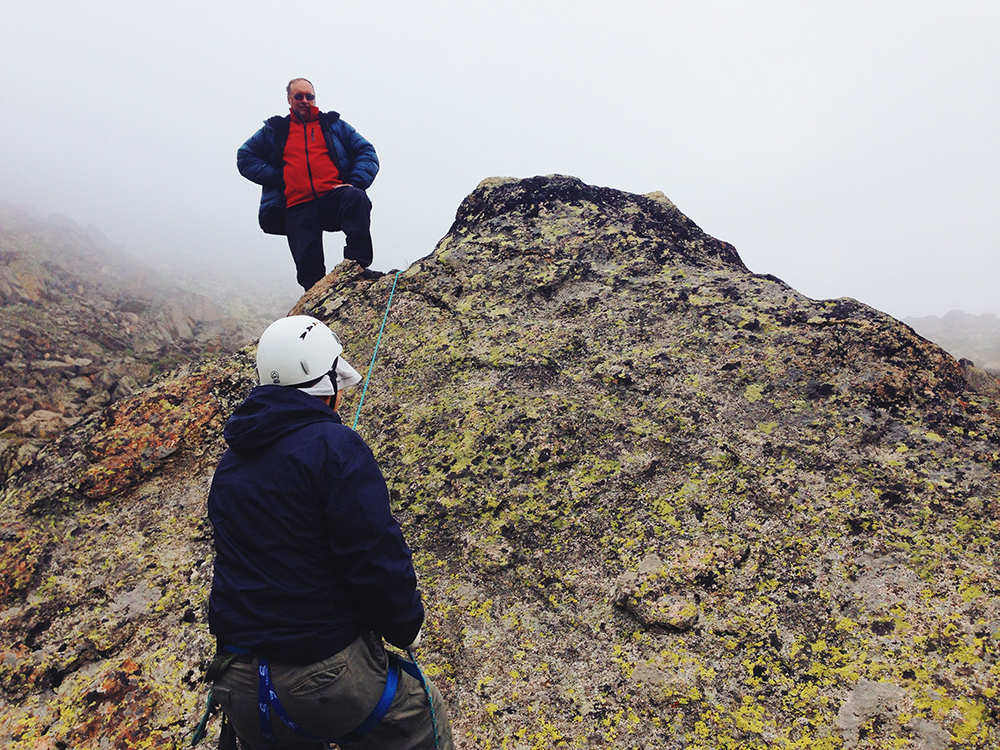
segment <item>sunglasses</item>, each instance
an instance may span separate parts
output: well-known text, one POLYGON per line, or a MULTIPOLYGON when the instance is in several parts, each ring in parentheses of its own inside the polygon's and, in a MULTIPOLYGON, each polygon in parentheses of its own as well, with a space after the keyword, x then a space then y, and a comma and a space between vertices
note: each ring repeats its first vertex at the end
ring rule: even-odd
POLYGON ((316 95, 308 93, 300 93, 302 92, 294 94, 294 99, 298 101, 304 101, 302 100, 313 101, 316 95))

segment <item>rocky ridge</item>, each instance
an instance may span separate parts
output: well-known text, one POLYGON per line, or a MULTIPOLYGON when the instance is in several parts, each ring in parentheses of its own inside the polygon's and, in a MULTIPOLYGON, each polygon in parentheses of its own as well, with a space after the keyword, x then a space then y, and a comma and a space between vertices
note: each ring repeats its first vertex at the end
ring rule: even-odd
MULTIPOLYGON (((852 299, 811 301, 774 277, 749 273, 732 246, 707 236, 661 194, 640 197, 552 175, 526 180, 488 179, 462 203, 454 225, 432 254, 398 275, 368 282, 346 261, 301 300, 296 310, 323 317, 340 334, 359 369, 371 355, 394 280, 394 299, 358 428, 379 458, 415 559, 428 610, 421 661, 448 699, 460 747, 776 748, 997 747, 997 684, 1000 415, 997 399, 973 388, 956 360, 903 324, 852 299)), ((13 747, 175 747, 193 727, 204 696, 196 678, 212 651, 204 617, 212 551, 203 507, 225 418, 253 384, 251 349, 185 369, 87 418, 44 448, 5 488, 0 520, 4 581, 0 604, 0 740, 13 747)), ((357 392, 344 409, 353 422, 357 392)))
POLYGON ((0 481, 37 451, 39 446, 88 414, 135 392, 155 375, 211 353, 230 352, 255 338, 263 321, 255 315, 234 317, 206 296, 166 285, 158 276, 119 249, 93 227, 82 227, 58 215, 44 221, 6 205, 0 205, 0 448, 0 481))

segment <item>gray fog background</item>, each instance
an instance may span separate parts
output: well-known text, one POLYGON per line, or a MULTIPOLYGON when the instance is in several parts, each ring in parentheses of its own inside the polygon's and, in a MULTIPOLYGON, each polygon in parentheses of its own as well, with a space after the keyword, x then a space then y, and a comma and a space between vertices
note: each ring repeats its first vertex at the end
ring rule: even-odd
MULTIPOLYGON (((956 308, 970 313, 999 312, 997 238, 1000 234, 1000 2, 826 2, 505 0, 501 2, 399 1, 199 2, 0 0, 0 198, 91 223, 136 254, 208 273, 251 273, 273 282, 293 303, 299 292, 284 239, 262 235, 255 223, 259 190, 235 171, 235 150, 270 115, 287 112, 283 86, 294 76, 312 79, 321 109, 335 109, 377 147, 383 167, 371 190, 376 269, 402 268, 430 252, 448 229, 460 202, 484 177, 569 173, 589 183, 640 193, 661 190, 708 233, 734 244, 751 270, 777 275, 812 298, 852 296, 897 316, 939 315, 956 308)), ((327 237, 328 268, 341 259, 341 236, 327 237)))

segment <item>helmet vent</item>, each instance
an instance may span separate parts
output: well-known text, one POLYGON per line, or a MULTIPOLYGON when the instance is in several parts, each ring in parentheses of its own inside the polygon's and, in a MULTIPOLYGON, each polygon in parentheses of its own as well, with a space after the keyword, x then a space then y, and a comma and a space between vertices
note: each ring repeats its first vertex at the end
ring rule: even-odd
POLYGON ((309 369, 307 364, 305 360, 300 360, 300 365, 303 371, 306 375, 309 375, 309 369))

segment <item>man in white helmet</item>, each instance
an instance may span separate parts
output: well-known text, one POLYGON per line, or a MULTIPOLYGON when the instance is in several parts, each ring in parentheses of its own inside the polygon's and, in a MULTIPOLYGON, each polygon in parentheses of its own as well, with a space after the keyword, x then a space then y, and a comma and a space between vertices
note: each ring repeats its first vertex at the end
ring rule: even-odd
POLYGON ((391 513, 387 487, 370 449, 355 432, 342 424, 336 410, 343 389, 360 383, 360 375, 342 358, 342 344, 324 323, 307 315, 276 320, 261 336, 257 356, 258 385, 227 422, 224 435, 229 447, 215 472, 208 500, 216 551, 208 622, 220 649, 214 667, 229 657, 228 666, 214 677, 213 696, 247 747, 324 748, 327 741, 363 749, 453 748, 450 725, 439 691, 412 664, 387 655, 381 640, 403 649, 417 645, 424 614, 409 550, 391 513))

